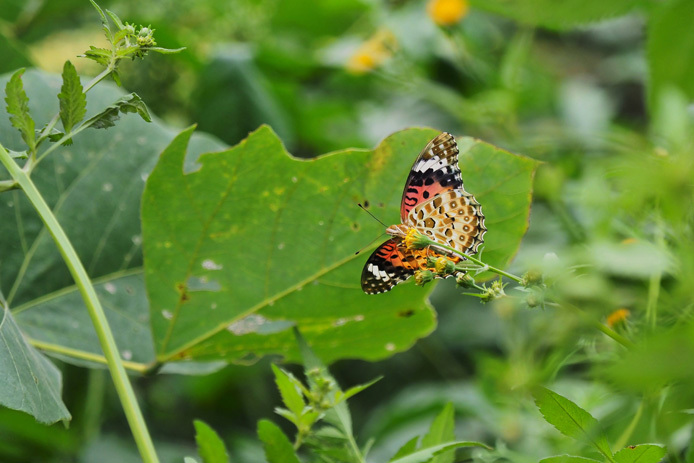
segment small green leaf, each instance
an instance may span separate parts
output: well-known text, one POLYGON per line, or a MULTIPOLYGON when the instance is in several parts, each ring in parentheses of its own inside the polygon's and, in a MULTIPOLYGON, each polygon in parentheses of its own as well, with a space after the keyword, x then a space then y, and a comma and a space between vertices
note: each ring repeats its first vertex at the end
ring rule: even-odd
POLYGON ((109 42, 113 43, 112 36, 108 22, 105 15, 103 11, 94 0, 89 0, 91 4, 95 7, 100 16, 103 28, 104 31, 109 42))
POLYGON ((141 98, 134 92, 119 99, 100 113, 84 122, 84 126, 99 129, 113 127, 115 123, 120 117, 120 113, 137 113, 147 122, 151 122, 151 118, 145 105, 141 98))
POLYGON ((487 445, 479 442, 469 441, 456 441, 454 442, 448 442, 430 447, 420 449, 408 455, 390 461, 390 463, 423 463, 428 462, 435 456, 444 452, 448 452, 457 448, 466 447, 480 447, 491 450, 487 445))
POLYGON ((304 398, 300 390, 291 380, 288 373, 278 367, 274 364, 272 364, 272 369, 275 376, 275 380, 281 395, 283 402, 290 412, 291 412, 298 417, 300 417, 305 406, 304 398))
POLYGON ((614 460, 618 463, 659 463, 666 453, 666 448, 662 446, 654 444, 640 444, 642 445, 628 446, 617 452, 614 456, 614 460))
POLYGON ((8 152, 13 159, 27 159, 28 155, 27 151, 15 151, 7 149, 8 152))
POLYGON ((83 119, 86 113, 86 96, 83 91, 83 88, 76 70, 74 66, 70 61, 65 61, 62 77, 63 81, 61 91, 58 95, 60 106, 60 117, 65 133, 69 133, 75 125, 83 119))
POLYGON ((367 383, 362 385, 355 386, 351 388, 344 392, 340 391, 336 394, 336 398, 337 402, 341 402, 347 400, 355 395, 371 386, 382 379, 382 377, 379 377, 367 383))
POLYGON ((408 455, 412 454, 417 448, 418 441, 420 436, 415 436, 405 443, 396 453, 389 461, 391 462, 398 459, 408 455))
POLYGON ((600 463, 600 461, 588 458, 578 456, 566 455, 557 455, 540 460, 540 463, 600 463))
POLYGON ((198 451, 204 463, 228 463, 229 459, 226 448, 223 442, 215 431, 205 423, 199 420, 195 420, 194 424, 196 431, 196 436, 195 436, 198 447, 198 451))
POLYGON ((117 15, 117 14, 107 9, 106 8, 106 13, 116 25, 119 29, 119 30, 123 30, 125 26, 124 25, 123 23, 117 15))
POLYGON ((149 47, 148 46, 147 51, 151 51, 156 52, 162 54, 173 54, 181 52, 187 49, 185 48, 187 47, 182 47, 175 49, 170 49, 159 47, 149 47))
POLYGON ((90 46, 90 49, 84 52, 83 57, 90 59, 94 61, 103 66, 108 66, 111 60, 112 55, 112 51, 108 49, 93 47, 95 46, 90 46))
MULTIPOLYGON (((427 434, 423 437, 420 445, 425 448, 434 446, 445 442, 449 442, 455 440, 454 429, 454 409, 453 404, 449 402, 445 406, 441 412, 434 420, 427 434)), ((432 463, 452 463, 456 454, 451 451, 440 454, 430 461, 432 463)))
POLYGON ((568 399, 544 387, 539 387, 534 392, 536 404, 547 421, 563 434, 583 442, 587 442, 594 446, 597 450, 607 457, 611 457, 612 453, 606 438, 601 429, 597 420, 586 411, 568 399))
POLYGON ((300 463, 300 462, 294 451, 293 447, 289 440, 279 427, 270 421, 266 420, 260 420, 258 424, 258 434, 259 438, 263 443, 266 458, 269 463, 300 463))
POLYGON ((29 100, 24 90, 21 78, 24 72, 23 68, 14 73, 8 82, 5 89, 6 95, 5 100, 7 104, 6 108, 9 115, 12 126, 20 131, 23 139, 32 152, 36 146, 35 139, 35 124, 29 113, 29 100))

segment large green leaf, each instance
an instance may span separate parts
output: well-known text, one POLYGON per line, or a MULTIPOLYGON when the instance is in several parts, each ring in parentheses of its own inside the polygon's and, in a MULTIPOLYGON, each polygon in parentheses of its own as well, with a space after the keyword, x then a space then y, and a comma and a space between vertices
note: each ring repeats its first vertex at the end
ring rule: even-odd
MULTIPOLYGON (((156 163, 157 156, 176 134, 157 121, 148 124, 135 115, 124 115, 113 128, 106 130, 89 129, 75 137, 73 146, 60 148, 38 165, 32 174, 32 178, 71 239, 90 276, 100 280, 97 290, 113 327, 119 349, 126 360, 147 363, 154 361, 147 300, 143 287, 141 245, 139 214, 141 196, 147 176, 156 163)), ((74 287, 74 283, 49 234, 20 190, 0 194, 0 285, 16 315, 17 325, 33 339, 51 351, 70 349, 90 355, 101 355, 101 349, 84 306, 74 287)), ((62 85, 59 76, 29 70, 22 77, 32 116, 40 129, 58 112, 58 94, 62 85)), ((87 117, 91 117, 126 94, 110 83, 102 83, 88 93, 87 117)), ((0 108, 0 140, 7 149, 22 150, 23 144, 19 132, 10 126, 3 104, 0 108)), ((196 135, 191 146, 191 153, 222 148, 221 143, 196 135)), ((4 87, 10 75, 0 76, 0 87, 4 87)), ((0 168, 0 178, 7 178, 7 173, 0 168)), ((62 359, 75 361, 63 354, 62 359)))
POLYGON ((682 92, 690 102, 694 99, 694 29, 690 26, 694 21, 694 9, 690 0, 675 0, 659 4, 657 9, 650 17, 648 28, 648 40, 647 49, 649 68, 649 100, 652 108, 657 105, 664 91, 674 88, 682 92))
MULTIPOLYGON (((399 221, 399 204, 405 178, 417 153, 437 132, 430 129, 409 129, 390 136, 374 150, 345 150, 307 161, 291 158, 270 128, 262 127, 229 151, 201 155, 199 169, 185 174, 183 166, 191 130, 185 131, 171 143, 148 179, 143 199, 142 218, 147 290, 150 302, 157 357, 161 361, 184 358, 247 361, 275 352, 293 360, 299 357, 289 325, 295 323, 308 342, 327 362, 340 358, 380 359, 405 349, 434 328, 436 315, 426 301, 428 291, 405 283, 387 295, 367 296, 360 289, 359 279, 368 251, 355 256, 355 252, 384 229, 356 207, 356 202, 368 202, 371 212, 391 223, 399 221)), ((482 202, 489 229, 484 257, 492 265, 504 267, 515 253, 528 222, 531 182, 536 162, 472 139, 462 138, 461 166, 468 190, 482 202)))
POLYGON ((70 420, 71 416, 61 398, 62 383, 60 373, 54 365, 27 342, 8 309, 0 305, 0 378, 0 405, 29 413, 39 421, 45 423, 53 423, 60 420, 70 420))
POLYGON ((559 1, 553 0, 472 0, 471 4, 477 8, 486 10, 509 17, 524 24, 540 26, 555 29, 564 29, 623 15, 646 3, 644 0, 563 0, 559 1))

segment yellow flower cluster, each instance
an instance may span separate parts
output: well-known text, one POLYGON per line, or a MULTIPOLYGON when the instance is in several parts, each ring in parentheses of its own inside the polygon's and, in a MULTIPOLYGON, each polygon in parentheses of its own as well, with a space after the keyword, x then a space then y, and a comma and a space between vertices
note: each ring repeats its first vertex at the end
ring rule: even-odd
POLYGON ((455 24, 461 20, 467 13, 469 9, 469 5, 468 0, 430 0, 427 5, 427 12, 430 18, 438 25, 445 26, 455 24))
POLYGON ((347 70, 355 74, 362 74, 370 71, 377 67, 391 57, 397 45, 396 37, 389 31, 384 29, 377 32, 370 38, 361 44, 350 58, 346 65, 347 70))

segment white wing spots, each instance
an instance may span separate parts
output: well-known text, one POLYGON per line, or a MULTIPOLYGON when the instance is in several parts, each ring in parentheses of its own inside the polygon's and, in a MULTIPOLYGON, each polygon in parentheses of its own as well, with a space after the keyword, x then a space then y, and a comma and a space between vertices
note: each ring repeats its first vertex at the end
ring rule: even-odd
POLYGON ((395 351, 396 347, 397 346, 393 343, 388 343, 385 345, 385 349, 391 352, 395 351))
POLYGON ((110 294, 115 294, 117 289, 115 285, 112 283, 109 282, 104 285, 105 292, 106 291, 110 294))
POLYGON ((211 259, 205 259, 201 264, 203 269, 210 270, 220 270, 224 267, 223 266, 222 264, 218 264, 211 259))
POLYGON ((124 360, 128 361, 132 359, 133 355, 132 351, 128 350, 125 350, 121 352, 121 356, 124 360))
POLYGON ((161 313, 164 319, 165 318, 167 320, 172 320, 173 316, 173 314, 168 310, 162 310, 161 313))
POLYGON ((113 185, 110 183, 104 183, 102 187, 102 191, 107 192, 111 192, 113 189, 113 185))

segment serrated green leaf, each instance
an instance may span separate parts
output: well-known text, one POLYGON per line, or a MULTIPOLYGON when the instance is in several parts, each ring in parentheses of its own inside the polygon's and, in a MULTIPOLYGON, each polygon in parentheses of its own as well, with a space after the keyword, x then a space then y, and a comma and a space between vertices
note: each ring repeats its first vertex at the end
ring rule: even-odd
POLYGON ((588 458, 578 456, 566 455, 557 455, 540 460, 540 463, 601 463, 600 461, 588 458))
POLYGON ((108 22, 105 15, 103 11, 94 0, 89 0, 94 7, 97 11, 99 13, 103 29, 108 40, 113 43, 112 36, 108 22))
POLYGON ((120 30, 124 29, 124 27, 123 23, 116 13, 113 12, 107 9, 105 11, 106 13, 116 25, 119 29, 120 30))
POLYGON ((17 151, 7 150, 7 151, 13 159, 27 159, 28 155, 27 151, 17 151))
POLYGON ((41 423, 50 424, 60 421, 69 421, 71 416, 61 398, 62 383, 60 371, 46 358, 27 342, 8 309, 0 303, 0 372, 0 405, 28 413, 41 423))
POLYGON ((195 437, 198 448, 198 452, 202 459, 203 463, 228 463, 229 459, 226 448, 223 442, 216 432, 209 426, 205 423, 199 420, 195 420, 194 424, 196 431, 196 435, 195 437))
POLYGON ((390 462, 411 454, 417 450, 417 446, 420 436, 415 436, 408 441, 401 447, 399 449, 395 454, 389 461, 390 462))
POLYGON ((142 119, 147 122, 151 122, 151 117, 144 102, 137 94, 132 93, 120 98, 101 112, 84 122, 83 126, 99 129, 113 127, 115 123, 120 117, 120 113, 136 113, 140 115, 142 119))
POLYGON ((639 444, 641 445, 629 446, 624 448, 614 454, 614 460, 618 463, 656 463, 660 462, 667 452, 665 447, 655 444, 639 444))
POLYGON ((379 377, 365 384, 356 386, 349 388, 346 392, 339 391, 336 396, 337 401, 343 401, 347 400, 355 395, 371 386, 382 379, 382 377, 379 377))
MULTIPOLYGON (((446 442, 450 442, 455 439, 454 430, 454 409, 453 404, 448 402, 434 420, 427 434, 423 436, 420 445, 423 448, 432 447, 446 442)), ((431 460, 431 463, 452 463, 455 456, 454 450, 449 452, 443 452, 431 460)))
POLYGON ((258 424, 258 435, 263 444, 266 458, 269 463, 300 463, 300 462, 294 451, 293 447, 289 440, 279 427, 270 421, 266 420, 260 420, 258 424))
POLYGON ((433 446, 432 447, 422 448, 410 454, 390 461, 390 463, 424 463, 430 461, 433 457, 445 452, 453 451, 457 448, 468 447, 481 447, 490 450, 490 447, 483 443, 471 441, 457 441, 453 442, 448 442, 433 446))
MULTIPOLYGON (((249 361, 274 352, 293 360, 299 357, 292 331, 276 327, 295 322, 310 345, 328 362, 347 357, 375 360, 405 349, 434 328, 435 317, 426 300, 429 291, 410 284, 400 285, 387 295, 367 296, 360 290, 360 277, 368 251, 356 257, 354 252, 384 229, 354 205, 368 199, 371 210, 388 221, 398 221, 400 199, 404 181, 417 154, 439 132, 431 129, 409 129, 389 136, 374 150, 347 150, 310 160, 297 160, 288 155, 270 128, 262 127, 237 146, 225 152, 203 155, 199 170, 185 174, 182 167, 191 130, 185 131, 166 149, 146 185, 142 213, 148 292, 152 306, 153 326, 159 359, 187 358, 249 361), (206 280, 206 290, 186 291, 189 285, 206 280), (172 317, 161 317, 166 309, 172 317)), ((466 188, 483 204, 488 228, 484 260, 503 269, 512 258, 527 227, 533 173, 537 162, 469 138, 460 138, 461 162, 466 188)))
POLYGON ((20 69, 14 73, 5 86, 5 92, 6 94, 5 101, 7 105, 6 109, 10 117, 9 119, 13 127, 20 131, 22 138, 31 151, 35 148, 36 144, 35 139, 35 124, 29 112, 29 99, 25 92, 22 80, 24 69, 20 69))
POLYGON ((564 0, 560 1, 548 0, 471 0, 471 5, 477 8, 503 15, 525 24, 545 27, 555 29, 565 29, 588 23, 600 21, 623 15, 647 3, 642 0, 613 0, 609 1, 597 0, 564 0))
POLYGON ((694 30, 690 27, 694 19, 694 8, 689 0, 675 0, 667 2, 659 3, 651 14, 648 26, 647 54, 649 69, 648 89, 649 105, 652 110, 657 109, 657 104, 662 95, 668 88, 673 87, 682 92, 691 101, 694 97, 694 30))
POLYGON ((108 66, 111 60, 112 51, 108 49, 98 48, 90 45, 90 49, 84 52, 83 57, 90 59, 94 61, 103 66, 108 66))
POLYGON ((288 409, 292 413, 297 417, 301 417, 305 404, 303 396, 301 392, 291 380, 286 372, 278 367, 274 364, 272 364, 272 369, 275 376, 275 380, 281 395, 284 404, 288 409))
POLYGON ((65 133, 69 133, 75 125, 83 119, 86 113, 86 98, 79 77, 75 68, 70 61, 65 61, 62 77, 63 83, 61 91, 58 95, 60 106, 60 117, 65 133))
POLYGON ((597 420, 586 411, 568 399, 544 387, 538 387, 533 393, 537 405, 545 419, 564 435, 592 445, 605 456, 613 456, 606 438, 603 433, 597 420))
MULTIPOLYGON (((173 137, 174 130, 155 121, 149 125, 138 118, 128 117, 108 132, 85 131, 75 138, 75 144, 69 148, 60 147, 32 173, 32 178, 75 246, 77 252, 97 286, 97 293, 105 309, 123 359, 144 366, 155 362, 147 301, 142 273, 141 236, 139 216, 141 195, 147 176, 155 164, 158 155, 173 137)), ((75 349, 81 355, 104 357, 87 311, 71 276, 49 233, 45 230, 40 219, 23 195, 0 194, 0 234, 7 238, 0 241, 0 285, 15 311, 14 317, 21 331, 34 341, 66 349, 75 349)), ((54 101, 55 91, 61 84, 60 76, 29 69, 22 78, 30 101, 54 101)), ((91 90, 88 107, 93 113, 124 95, 114 84, 105 82, 91 90)), ((11 127, 7 118, 0 118, 0 138, 10 146, 22 145, 20 134, 11 127)), ((193 141, 193 163, 195 152, 220 150, 224 145, 213 138, 196 135, 193 141)), ((167 365, 161 370, 187 374, 200 374, 210 367, 197 368, 198 362, 182 361, 174 369, 167 365)), ((35 120, 48 121, 55 115, 57 104, 37 105, 35 120)), ((62 356, 63 361, 93 367, 97 363, 78 360, 74 357, 62 356)), ((4 87, 11 75, 0 76, 0 88, 4 87)))

